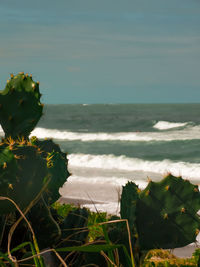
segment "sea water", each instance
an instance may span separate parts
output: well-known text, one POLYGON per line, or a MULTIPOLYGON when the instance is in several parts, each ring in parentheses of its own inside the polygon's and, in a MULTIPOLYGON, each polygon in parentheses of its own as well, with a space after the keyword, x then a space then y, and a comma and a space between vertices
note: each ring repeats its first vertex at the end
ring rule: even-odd
MULTIPOLYGON (((61 190, 63 197, 71 198, 88 199, 99 202, 95 204, 96 208, 115 213, 118 206, 118 199, 120 198, 121 188, 127 181, 131 180, 135 182, 139 187, 144 188, 147 184, 149 179, 156 181, 160 180, 163 176, 169 172, 176 176, 180 175, 196 184, 200 184, 200 104, 98 104, 90 105, 84 104, 70 105, 46 105, 44 111, 44 115, 31 135, 35 135, 39 138, 51 138, 58 143, 63 151, 68 153, 69 169, 72 174, 64 186, 61 190)), ((95 205, 89 203, 90 207, 95 205)))

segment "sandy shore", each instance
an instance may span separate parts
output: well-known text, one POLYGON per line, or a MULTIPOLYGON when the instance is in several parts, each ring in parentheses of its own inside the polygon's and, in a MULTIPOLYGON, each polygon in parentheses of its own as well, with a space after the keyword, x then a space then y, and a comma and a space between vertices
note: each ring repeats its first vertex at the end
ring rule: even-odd
POLYGON ((84 206, 88 208, 93 211, 97 211, 96 210, 104 212, 104 211, 110 214, 115 214, 115 215, 119 214, 119 201, 122 187, 119 185, 111 183, 109 180, 107 182, 95 179, 91 179, 91 181, 85 180, 84 179, 80 180, 76 179, 76 177, 71 177, 65 185, 60 189, 61 197, 60 201, 64 203, 72 203, 78 205, 84 206))
POLYGON ((105 204, 105 202, 95 201, 88 199, 81 199, 66 197, 61 197, 59 200, 60 203, 71 204, 72 204, 76 206, 94 205, 99 204, 105 204))

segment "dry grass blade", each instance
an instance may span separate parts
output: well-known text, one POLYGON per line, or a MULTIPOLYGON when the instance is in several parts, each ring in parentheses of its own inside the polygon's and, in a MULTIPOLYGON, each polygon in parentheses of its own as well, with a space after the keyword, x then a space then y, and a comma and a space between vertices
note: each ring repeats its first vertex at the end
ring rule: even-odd
MULTIPOLYGON (((17 204, 11 199, 7 197, 2 197, 1 195, 0 200, 7 200, 11 202, 16 208, 19 212, 24 220, 25 220, 29 228, 30 229, 33 236, 33 240, 35 239, 36 241, 36 238, 33 230, 29 222, 17 204)), ((19 219, 11 228, 9 233, 8 236, 8 257, 13 261, 11 262, 15 263, 17 262, 16 258, 12 256, 10 251, 10 247, 12 236, 13 233, 15 229, 19 222, 18 223, 19 219)))
MULTIPOLYGON (((99 241, 95 241, 83 244, 82 247, 90 245, 93 245, 101 243, 105 243, 105 241, 101 240, 97 240, 99 241)), ((64 260, 67 261, 68 258, 73 255, 76 251, 71 251, 65 258, 64 260)), ((58 266, 61 267, 61 265, 58 266)))
MULTIPOLYGON (((128 236, 130 251, 131 258, 133 267, 135 267, 134 259, 133 254, 131 238, 130 230, 128 220, 126 219, 118 219, 120 220, 115 220, 103 222, 101 223, 97 223, 97 225, 102 225, 115 223, 126 222, 127 232, 128 232, 128 236)), ((102 251, 101 253, 104 258, 106 257, 107 261, 114 265, 112 266, 117 266, 116 264, 112 262, 108 256, 102 251)), ((78 230, 82 229, 82 231, 86 230, 87 229, 88 231, 88 227, 84 227, 80 228, 74 228, 73 230, 78 230)), ((118 254, 115 250, 116 262, 118 262, 119 261, 118 256, 118 254)), ((82 246, 88 246, 88 244, 90 244, 91 245, 97 243, 95 242, 91 242, 91 243, 87 243, 82 246)), ((74 253, 74 251, 70 253, 69 253, 65 259, 65 260, 74 253)), ((104 242, 106 241, 102 241, 102 243, 104 242)), ((73 229, 69 229, 71 230, 73 229)))
POLYGON ((99 265, 93 264, 89 264, 85 265, 80 266, 82 267, 99 267, 99 265))
POLYGON ((128 235, 129 243, 130 251, 131 259, 133 266, 134 267, 135 267, 133 253, 131 238, 131 236, 129 224, 127 219, 118 219, 120 220, 116 220, 110 221, 99 223, 99 225, 103 225, 108 224, 121 222, 125 221, 126 223, 128 235))
POLYGON ((19 262, 17 263, 21 263, 25 261, 30 260, 37 256, 37 257, 42 255, 48 252, 54 252, 55 254, 61 262, 64 267, 68 267, 64 260, 62 258, 59 254, 55 249, 48 249, 46 250, 45 250, 41 252, 40 253, 33 256, 28 257, 17 261, 19 262))
POLYGON ((119 260, 119 256, 118 249, 115 249, 114 252, 115 260, 118 267, 120 264, 119 260))
MULTIPOLYGON (((68 258, 74 254, 76 252, 74 251, 70 252, 65 258, 64 261, 66 262, 68 258)), ((61 267, 61 264, 58 266, 61 267)))
POLYGON ((35 198, 29 205, 26 209, 24 213, 21 210, 17 204, 11 199, 7 197, 0 196, 0 200, 7 200, 11 202, 15 207, 17 209, 21 216, 15 223, 11 228, 8 235, 8 256, 14 264, 18 261, 11 255, 10 248, 12 237, 13 234, 17 226, 23 218, 25 220, 32 234, 32 236, 36 251, 39 256, 39 249, 37 244, 36 237, 32 228, 30 224, 25 215, 31 208, 39 199, 44 191, 47 187, 50 180, 50 176, 49 178, 43 187, 35 198))
POLYGON ((55 249, 52 249, 52 250, 61 262, 62 263, 64 267, 67 267, 67 265, 60 255, 59 256, 58 251, 57 253, 55 249))
POLYGON ((5 229, 8 218, 8 215, 6 215, 4 223, 1 234, 0 239, 0 247, 2 243, 2 242, 5 229))
MULTIPOLYGON (((71 241, 78 242, 78 241, 71 239, 72 237, 76 235, 84 232, 88 232, 88 228, 86 229, 85 230, 85 226, 84 229, 80 231, 75 232, 67 237, 68 238, 64 238, 55 246, 58 247, 63 243, 67 241, 71 241)), ((82 228, 73 228, 71 229, 64 229, 67 230, 74 230, 79 229, 79 230, 82 228)))
POLYGON ((105 258, 108 263, 111 263, 114 267, 118 267, 117 266, 106 254, 102 251, 99 253, 105 258))

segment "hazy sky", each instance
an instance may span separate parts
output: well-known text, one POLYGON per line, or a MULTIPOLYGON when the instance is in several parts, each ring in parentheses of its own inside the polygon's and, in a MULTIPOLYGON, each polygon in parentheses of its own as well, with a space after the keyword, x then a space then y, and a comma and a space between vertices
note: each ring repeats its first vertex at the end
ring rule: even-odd
POLYGON ((48 103, 125 103, 200 102, 200 0, 59 0, 55 1, 49 0, 0 0, 0 89, 4 89, 6 81, 11 73, 15 74, 21 71, 32 73, 35 80, 40 80, 40 88, 43 95, 43 102, 48 103))

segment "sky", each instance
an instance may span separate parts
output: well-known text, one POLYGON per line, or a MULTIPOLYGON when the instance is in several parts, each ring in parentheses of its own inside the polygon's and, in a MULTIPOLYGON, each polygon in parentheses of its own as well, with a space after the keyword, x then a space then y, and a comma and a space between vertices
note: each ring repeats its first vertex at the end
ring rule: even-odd
POLYGON ((59 0, 55 1, 49 0, 0 0, 0 89, 3 90, 10 73, 16 74, 21 71, 32 74, 35 81, 40 81, 40 90, 43 95, 42 102, 50 104, 99 103, 200 103, 200 0, 59 0))

